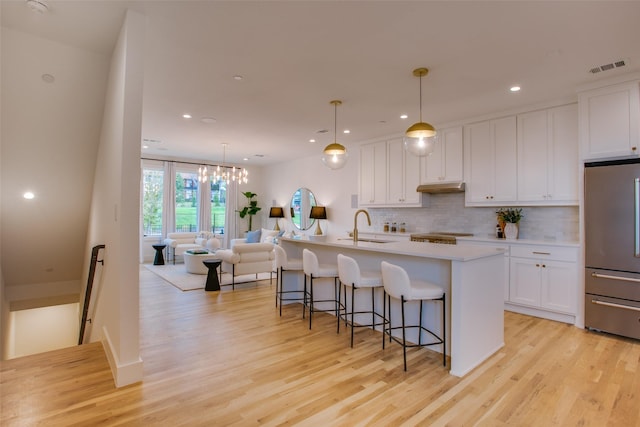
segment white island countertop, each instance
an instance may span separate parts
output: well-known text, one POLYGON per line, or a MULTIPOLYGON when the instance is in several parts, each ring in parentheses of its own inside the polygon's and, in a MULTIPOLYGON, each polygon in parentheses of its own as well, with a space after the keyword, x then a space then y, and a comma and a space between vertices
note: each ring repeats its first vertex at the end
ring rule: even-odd
POLYGON ((372 252, 377 252, 393 254, 445 260, 452 261, 460 261, 464 262, 496 255, 496 251, 503 254, 504 250, 477 246, 453 245, 422 242, 406 241, 381 242, 361 241, 355 243, 349 238, 333 238, 324 236, 319 239, 315 239, 281 238, 285 241, 298 242, 303 242, 307 244, 330 247, 360 250, 372 252))
MULTIPOLYGON (((446 353, 450 355, 450 373, 455 376, 464 376, 501 348, 504 344, 504 276, 506 259, 503 250, 487 246, 453 245, 406 241, 382 242, 360 241, 355 244, 351 239, 322 236, 307 238, 282 238, 280 244, 291 258, 302 258, 303 249, 313 250, 321 263, 335 264, 338 253, 353 257, 363 270, 380 271, 380 261, 386 261, 403 267, 411 278, 426 279, 443 289, 447 299, 446 353)), ((437 331, 442 329, 441 314, 427 309, 422 315, 423 324, 437 331)), ((420 315, 419 305, 408 303, 406 313, 409 324, 415 324, 420 315)), ((303 285, 298 281, 294 283, 285 283, 283 289, 300 291, 303 285)), ((408 332, 407 341, 416 342, 417 334, 408 332)), ((399 318, 398 306, 392 309, 395 319, 399 318)), ((375 306, 382 306, 382 291, 375 306)), ((443 348, 431 347, 431 349, 443 352, 443 348)))

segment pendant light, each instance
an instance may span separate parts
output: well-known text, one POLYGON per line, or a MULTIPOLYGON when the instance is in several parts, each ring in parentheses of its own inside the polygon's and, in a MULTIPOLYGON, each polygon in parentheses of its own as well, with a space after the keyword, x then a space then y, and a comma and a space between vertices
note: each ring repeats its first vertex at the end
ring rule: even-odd
POLYGON ((346 148, 337 142, 337 106, 343 103, 339 100, 331 100, 330 104, 334 105, 334 142, 328 145, 324 149, 322 158, 323 164, 333 170, 342 168, 346 163, 348 156, 346 148))
POLYGON ((420 121, 408 128, 405 134, 404 143, 405 149, 409 152, 419 157, 427 156, 433 152, 436 141, 436 129, 430 124, 422 121, 422 77, 428 74, 428 68, 418 68, 413 71, 413 75, 420 78, 420 121))

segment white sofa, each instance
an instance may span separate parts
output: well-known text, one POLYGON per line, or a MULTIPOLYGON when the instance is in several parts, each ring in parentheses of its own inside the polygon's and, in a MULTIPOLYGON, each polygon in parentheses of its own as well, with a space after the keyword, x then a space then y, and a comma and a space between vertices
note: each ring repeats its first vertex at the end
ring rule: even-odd
POLYGON ((216 238, 214 234, 210 232, 176 232, 172 233, 167 233, 167 238, 163 241, 167 246, 167 258, 173 260, 174 265, 175 263, 176 256, 182 256, 186 250, 193 249, 207 249, 213 252, 221 246, 220 240, 216 238))
POLYGON ((222 260, 222 271, 232 274, 232 288, 235 289, 235 277, 242 275, 253 274, 264 273, 270 273, 270 279, 271 281, 274 268, 275 253, 273 243, 266 242, 252 243, 246 243, 246 239, 232 239, 230 244, 231 248, 216 251, 215 257, 222 260))

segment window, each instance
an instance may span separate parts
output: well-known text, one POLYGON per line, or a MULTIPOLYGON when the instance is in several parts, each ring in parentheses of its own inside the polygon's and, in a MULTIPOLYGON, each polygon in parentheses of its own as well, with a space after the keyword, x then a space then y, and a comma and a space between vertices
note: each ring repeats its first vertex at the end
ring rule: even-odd
POLYGON ((176 224, 175 231, 180 232, 192 232, 199 231, 197 216, 197 185, 198 187, 197 173, 182 169, 176 171, 176 178, 175 183, 176 187, 175 208, 175 220, 176 224))
POLYGON ((143 199, 142 203, 143 231, 143 236, 160 236, 162 233, 163 194, 163 169, 143 168, 143 199))
POLYGON ((224 234, 225 230, 226 193, 226 181, 222 181, 215 183, 211 182, 210 186, 211 190, 211 231, 217 234, 224 234))

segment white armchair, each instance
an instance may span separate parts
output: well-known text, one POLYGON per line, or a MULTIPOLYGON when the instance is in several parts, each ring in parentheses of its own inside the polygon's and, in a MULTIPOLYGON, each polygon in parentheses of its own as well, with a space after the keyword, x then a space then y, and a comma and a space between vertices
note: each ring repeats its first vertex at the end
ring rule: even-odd
POLYGON ((233 239, 231 242, 231 249, 218 250, 215 257, 222 260, 222 271, 232 274, 232 288, 235 289, 235 277, 240 275, 255 274, 257 279, 257 273, 270 273, 270 280, 272 280, 275 256, 273 243, 246 243, 244 239, 233 239))

